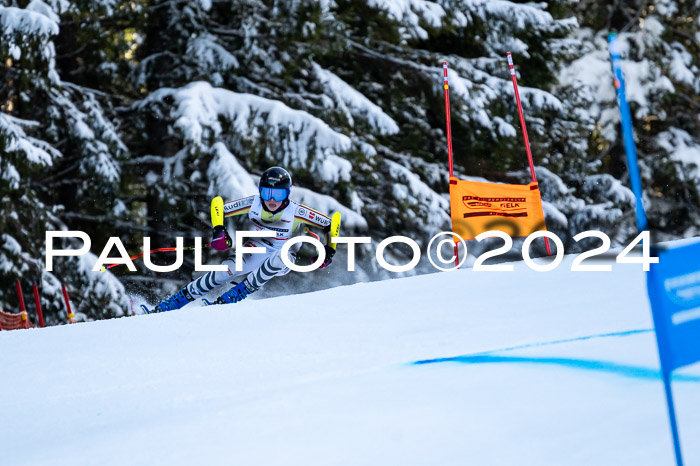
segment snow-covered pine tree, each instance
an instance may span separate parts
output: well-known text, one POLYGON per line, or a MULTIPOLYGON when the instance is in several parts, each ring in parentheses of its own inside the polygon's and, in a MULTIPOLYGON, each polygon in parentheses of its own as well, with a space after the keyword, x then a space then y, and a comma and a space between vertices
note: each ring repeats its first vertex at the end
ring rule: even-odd
MULTIPOLYGON (((583 158, 563 155, 587 150, 586 127, 573 108, 547 91, 555 84, 559 60, 570 55, 577 44, 566 37, 577 25, 576 21, 539 4, 416 1, 400 5, 392 2, 202 2, 153 4, 159 11, 137 55, 141 61, 134 74, 135 84, 147 86, 149 95, 133 105, 141 116, 137 121, 144 136, 162 135, 143 144, 142 159, 163 165, 149 171, 148 188, 159 201, 158 208, 148 210, 176 232, 192 232, 192 227, 207 235, 206 205, 209 195, 242 196, 254 190, 255 175, 271 164, 283 164, 293 172, 303 201, 323 209, 345 211, 349 232, 370 231, 377 240, 392 234, 410 235, 424 245, 435 232, 450 229, 440 63, 446 58, 451 64, 457 169, 460 175, 512 181, 514 171, 526 168, 505 56, 509 49, 521 58, 523 90, 537 163, 576 166, 583 158)), ((555 220, 565 223, 567 218, 550 205, 555 220)), ((367 273, 376 273, 371 259, 365 263, 367 273)), ((397 250, 397 260, 406 260, 397 250)))
MULTIPOLYGON (((376 241, 394 234, 411 236, 424 246, 433 233, 450 228, 441 62, 449 62, 456 172, 460 177, 526 183, 529 175, 504 53, 513 52, 549 228, 560 235, 571 252, 573 234, 592 229, 606 231, 618 245, 627 241, 634 228, 632 196, 627 181, 605 35, 610 28, 620 30, 624 51, 651 222, 668 235, 697 235, 698 213, 698 34, 697 1, 620 2, 560 1, 541 3, 475 0, 402 1, 370 0, 255 0, 235 2, 148 0, 13 1, 1 11, 3 56, 0 127, 3 201, 2 235, 2 301, 9 305, 12 278, 31 269, 40 276, 43 265, 43 230, 61 228, 88 230, 98 250, 109 236, 120 236, 131 251, 140 252, 142 236, 151 235, 156 246, 174 246, 174 236, 209 235, 208 203, 213 194, 233 198, 254 192, 258 174, 272 164, 286 165, 296 178, 294 197, 322 210, 343 212, 345 234, 371 234, 376 241), (18 206, 37 205, 38 215, 18 206)), ((111 274, 91 274, 89 256, 78 262, 57 261, 57 275, 74 285, 74 298, 91 317, 119 316, 126 306, 123 289, 111 274)), ((145 272, 119 276, 126 285, 161 296, 191 277, 191 267, 166 277, 145 272)), ((290 275, 284 282, 308 288, 322 286, 324 277, 339 278, 338 270, 290 275)), ((362 273, 342 278, 348 282, 379 276, 370 247, 359 255, 362 273)), ((59 283, 54 275, 43 273, 46 290, 59 283)), ((391 251, 397 261, 406 262, 406 250, 391 251)))
MULTIPOLYGON (((698 235, 700 222, 700 120, 698 110, 700 106, 700 81, 698 77, 700 20, 697 14, 700 4, 697 0, 685 1, 664 0, 652 2, 629 1, 621 2, 604 2, 582 1, 575 7, 582 26, 574 36, 582 45, 579 57, 563 70, 560 77, 562 82, 579 89, 589 104, 579 107, 595 126, 587 155, 586 169, 580 175, 566 174, 567 185, 578 187, 587 203, 586 210, 594 209, 606 216, 614 213, 619 200, 626 204, 632 203, 631 194, 619 186, 629 186, 619 116, 610 67, 607 40, 608 31, 619 32, 627 90, 634 123, 635 136, 651 229, 662 239, 698 235)), ((623 242, 636 232, 631 208, 627 214, 620 225, 618 241, 623 242)))
POLYGON ((39 283, 47 324, 65 322, 66 314, 61 296, 60 281, 65 282, 70 290, 77 312, 89 318, 100 318, 123 315, 129 305, 123 287, 111 273, 90 272, 97 256, 90 254, 77 258, 56 261, 53 274, 44 269, 45 235, 47 230, 86 229, 81 221, 71 224, 71 218, 80 218, 90 213, 83 210, 86 205, 96 204, 94 196, 89 204, 88 199, 96 194, 108 202, 110 198, 90 183, 114 182, 111 160, 114 148, 119 145, 115 130, 90 92, 75 85, 61 80, 56 65, 56 52, 53 40, 59 33, 59 14, 71 6, 65 1, 46 2, 32 0, 24 9, 15 4, 0 8, 1 33, 0 56, 5 57, 2 70, 2 113, 0 117, 0 141, 4 182, 0 187, 2 199, 2 242, 0 246, 0 301, 8 310, 18 306, 12 283, 18 277, 24 284, 39 283), (74 171, 79 173, 75 179, 69 178, 74 171))

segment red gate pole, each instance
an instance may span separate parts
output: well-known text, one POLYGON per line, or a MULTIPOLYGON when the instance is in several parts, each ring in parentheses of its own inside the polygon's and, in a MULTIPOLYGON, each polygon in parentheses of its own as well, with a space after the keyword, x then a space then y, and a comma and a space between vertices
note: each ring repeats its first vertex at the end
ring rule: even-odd
POLYGON ((62 290, 66 306, 68 313, 68 318, 70 322, 71 323, 75 323, 75 318, 73 313, 72 312, 70 304, 69 298, 65 284, 62 284, 62 290))
MULTIPOLYGON (((507 52, 507 57, 510 73, 512 80, 516 100, 520 119, 523 136, 531 173, 532 181, 536 183, 537 182, 530 146, 521 103, 518 90, 517 79, 515 74, 514 65, 511 52, 507 52)), ((549 256, 551 256, 551 251, 549 241, 547 237, 544 238, 547 254, 549 256)))
MULTIPOLYGON (((444 95, 445 101, 446 123, 447 142, 448 148, 448 156, 449 178, 453 177, 453 154, 452 149, 451 126, 449 99, 448 69, 448 65, 446 61, 443 64, 444 95)), ((459 268, 459 247, 457 242, 455 242, 454 252, 455 258, 455 266, 459 268)))
POLYGON ((20 311, 22 312, 26 312, 25 304, 24 301, 21 286, 19 278, 16 282, 16 287, 18 295, 20 307, 20 311))
POLYGON ((37 315, 38 321, 40 328, 44 328, 44 322, 40 299, 38 291, 38 287, 36 283, 33 286, 33 290, 35 301, 37 311, 37 315))
POLYGON ((20 280, 18 279, 16 282, 16 287, 18 295, 20 307, 20 312, 22 323, 23 321, 24 328, 28 328, 28 317, 22 292, 20 280))
POLYGON ((446 130, 447 134, 448 154, 449 172, 449 176, 452 177, 453 175, 453 154, 452 150, 451 129, 450 111, 449 102, 448 68, 447 61, 443 62, 444 84, 445 110, 446 108, 446 130))

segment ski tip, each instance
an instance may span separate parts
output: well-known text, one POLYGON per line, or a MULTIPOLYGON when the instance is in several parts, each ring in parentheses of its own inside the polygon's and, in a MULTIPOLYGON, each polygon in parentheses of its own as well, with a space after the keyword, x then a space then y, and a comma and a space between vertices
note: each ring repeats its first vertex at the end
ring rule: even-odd
POLYGON ((151 312, 147 307, 146 305, 142 304, 141 303, 140 307, 145 314, 151 314, 151 312))
POLYGON ((202 302, 204 306, 209 306, 214 304, 205 298, 202 298, 202 302))

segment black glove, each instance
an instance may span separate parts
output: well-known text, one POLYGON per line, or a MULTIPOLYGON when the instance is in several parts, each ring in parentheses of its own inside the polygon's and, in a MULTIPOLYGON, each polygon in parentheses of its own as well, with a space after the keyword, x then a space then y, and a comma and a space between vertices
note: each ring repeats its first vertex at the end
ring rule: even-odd
POLYGON ((228 233, 223 225, 219 225, 213 228, 211 246, 216 250, 226 250, 232 246, 232 240, 228 233))
POLYGON ((336 250, 331 247, 327 245, 324 246, 326 255, 324 262, 319 266, 319 269, 323 269, 329 266, 336 251, 336 250))

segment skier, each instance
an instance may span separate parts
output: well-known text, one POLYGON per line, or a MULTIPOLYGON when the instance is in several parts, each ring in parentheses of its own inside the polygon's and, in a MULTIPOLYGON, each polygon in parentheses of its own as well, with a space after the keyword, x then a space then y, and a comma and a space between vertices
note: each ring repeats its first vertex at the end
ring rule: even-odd
MULTIPOLYGON (((259 247, 265 249, 266 253, 245 253, 241 255, 242 271, 236 271, 235 254, 231 255, 221 263, 228 267, 227 271, 214 271, 208 272, 187 285, 174 295, 162 301, 152 310, 146 309, 148 313, 156 313, 178 309, 203 296, 213 289, 231 281, 235 285, 216 300, 216 304, 235 303, 242 300, 259 289, 273 277, 287 274, 290 270, 281 260, 281 249, 285 241, 289 239, 302 223, 323 229, 325 238, 325 249, 326 257, 320 268, 326 268, 331 262, 336 250, 330 246, 330 233, 331 219, 325 215, 289 199, 292 182, 291 176, 285 169, 278 167, 271 167, 262 174, 259 183, 259 194, 253 195, 226 203, 224 211, 230 211, 229 215, 237 215, 248 214, 249 219, 257 231, 271 231, 276 233, 276 237, 264 238, 252 238, 245 243, 244 247, 259 247), (236 284, 234 279, 245 276, 243 280, 236 284)), ((230 248, 232 244, 231 238, 223 225, 213 227, 212 247, 217 250, 225 250, 230 248)), ((289 250, 289 259, 293 263, 297 255, 294 247, 289 250)))

